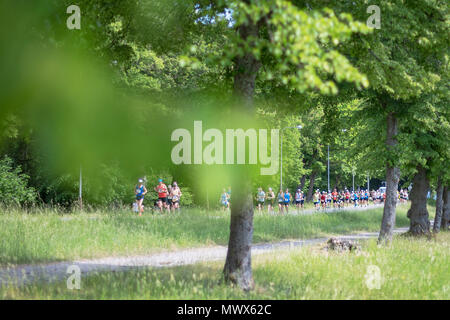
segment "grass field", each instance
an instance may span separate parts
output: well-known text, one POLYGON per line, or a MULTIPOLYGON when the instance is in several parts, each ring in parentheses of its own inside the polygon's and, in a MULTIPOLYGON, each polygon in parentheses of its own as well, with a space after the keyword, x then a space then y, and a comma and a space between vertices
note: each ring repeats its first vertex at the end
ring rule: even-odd
POLYGON ((124 272, 102 273, 82 278, 80 290, 68 290, 65 281, 51 284, 36 284, 18 288, 13 286, 0 288, 0 298, 7 299, 450 299, 450 278, 448 277, 450 233, 442 233, 432 240, 407 238, 397 236, 389 247, 377 247, 375 240, 370 240, 362 244, 362 250, 358 253, 342 253, 328 252, 318 247, 305 247, 293 250, 283 250, 276 253, 255 256, 253 260, 253 269, 256 286, 252 292, 246 293, 219 283, 224 262, 213 262, 172 268, 154 269, 147 268, 124 272), (380 287, 369 289, 366 282, 374 265, 380 270, 380 287))
MULTIPOLYGON (((29 214, 17 212, 0 213, 0 265, 8 265, 100 257, 104 256, 145 254, 165 250, 174 250, 179 248, 196 247, 227 243, 229 234, 229 212, 209 212, 197 210, 187 210, 176 215, 151 215, 139 217, 129 212, 103 213, 78 213, 62 215, 52 212, 29 214)), ((256 214, 254 220, 254 242, 269 242, 284 239, 309 238, 360 231, 379 231, 382 209, 378 208, 365 211, 357 211, 282 216, 278 215, 256 214)), ((400 206, 397 211, 397 226, 407 226, 406 206, 400 206)))

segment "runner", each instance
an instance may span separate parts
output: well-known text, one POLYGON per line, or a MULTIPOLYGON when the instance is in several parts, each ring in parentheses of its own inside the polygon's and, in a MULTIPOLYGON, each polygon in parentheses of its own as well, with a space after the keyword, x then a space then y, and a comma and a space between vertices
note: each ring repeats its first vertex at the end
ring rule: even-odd
POLYGON ((269 187, 268 190, 266 198, 267 198, 268 202, 268 213, 273 212, 274 210, 273 205, 274 207, 274 203, 275 195, 271 187, 269 187))
POLYGON ((369 204, 369 194, 368 190, 365 190, 364 193, 364 198, 365 206, 367 207, 369 204))
POLYGON ((380 191, 378 190, 376 193, 377 202, 380 204, 384 201, 382 201, 382 196, 380 191))
POLYGON ((326 199, 326 207, 328 208, 332 207, 331 206, 332 197, 331 192, 328 191, 326 199))
POLYGON ((170 208, 168 205, 168 197, 167 199, 168 194, 168 190, 166 185, 164 184, 162 179, 160 179, 158 180, 158 184, 154 189, 158 194, 158 206, 161 213, 163 210, 163 208, 170 212, 170 208))
POLYGON ((301 198, 300 202, 301 201, 300 203, 302 211, 304 208, 305 197, 303 191, 299 191, 301 192, 301 198))
POLYGON ((324 211, 326 208, 327 195, 325 191, 323 191, 321 196, 320 197, 321 206, 324 211))
POLYGON ((172 192, 172 196, 173 210, 178 210, 179 212, 180 206, 180 199, 182 194, 180 189, 176 181, 173 182, 172 192))
POLYGON ((287 214, 288 212, 288 210, 291 199, 291 196, 287 188, 284 194, 284 204, 286 211, 287 214))
POLYGON ((346 207, 348 207, 350 203, 350 197, 351 195, 349 191, 348 190, 347 188, 345 191, 345 203, 346 207))
POLYGON ((316 210, 319 210, 320 208, 319 203, 320 205, 320 194, 318 189, 317 189, 313 196, 313 202, 316 210))
POLYGON ((345 201, 345 194, 342 190, 339 194, 338 203, 338 208, 340 209, 344 207, 345 201))
POLYGON ((331 196, 332 194, 333 207, 336 208, 337 208, 338 204, 338 193, 336 189, 337 188, 335 188, 332 193, 331 196))
POLYGON ((376 198, 376 194, 375 190, 372 190, 370 193, 369 202, 370 200, 373 206, 375 203, 376 198))
POLYGON ((303 195, 301 190, 299 189, 298 188, 295 194, 295 204, 297 208, 297 213, 299 213, 300 206, 303 210, 303 195))
POLYGON ((353 196, 354 207, 357 207, 358 205, 358 194, 359 193, 355 192, 354 191, 353 196))
POLYGON ((168 209, 169 213, 172 209, 173 204, 172 199, 173 194, 172 187, 169 183, 168 187, 167 198, 168 208, 169 210, 168 209))
POLYGON ((284 194, 282 189, 280 189, 278 194, 277 196, 279 211, 280 215, 281 214, 283 213, 284 201, 284 194))
POLYGON ((231 186, 228 187, 227 196, 228 202, 227 206, 229 210, 231 203, 231 186))
POLYGON ((260 214, 262 211, 263 206, 264 208, 265 196, 265 192, 261 189, 263 188, 259 187, 258 190, 256 198, 257 200, 257 204, 259 212, 260 214))
POLYGON ((143 203, 144 197, 147 192, 147 190, 143 183, 144 183, 144 180, 139 178, 138 183, 135 187, 135 191, 137 207, 138 208, 139 216, 142 216, 143 210, 144 212, 143 203))
POLYGON ((406 203, 409 199, 409 197, 407 189, 404 189, 404 200, 406 203))
POLYGON ((221 206, 223 211, 227 210, 229 207, 228 198, 229 198, 228 194, 224 188, 220 198, 221 206))

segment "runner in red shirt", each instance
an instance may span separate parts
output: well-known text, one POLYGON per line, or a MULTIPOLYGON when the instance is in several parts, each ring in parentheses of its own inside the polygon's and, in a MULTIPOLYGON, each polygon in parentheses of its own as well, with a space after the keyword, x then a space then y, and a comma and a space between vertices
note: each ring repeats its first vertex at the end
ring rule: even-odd
POLYGON ((323 210, 325 210, 326 204, 326 196, 327 196, 325 192, 326 191, 323 191, 320 198, 321 199, 321 203, 323 210))
POLYGON ((336 189, 334 189, 332 193, 333 207, 336 208, 338 204, 338 193, 336 189))
POLYGON ((164 184, 162 179, 158 179, 159 183, 154 189, 158 194, 158 207, 162 213, 163 207, 169 211, 167 212, 170 212, 170 208, 168 204, 168 197, 167 199, 168 190, 167 186, 164 184))

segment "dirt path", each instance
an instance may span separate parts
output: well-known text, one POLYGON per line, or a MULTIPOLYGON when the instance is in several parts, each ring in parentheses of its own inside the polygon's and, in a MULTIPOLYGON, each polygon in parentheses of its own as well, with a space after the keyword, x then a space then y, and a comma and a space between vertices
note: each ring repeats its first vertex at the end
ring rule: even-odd
MULTIPOLYGON (((377 208, 382 208, 384 204, 370 204, 372 205, 364 206, 359 206, 355 207, 351 205, 347 207, 339 208, 326 208, 325 210, 321 209, 318 210, 314 208, 308 209, 300 209, 297 213, 297 208, 293 205, 289 205, 289 215, 301 215, 303 214, 308 215, 306 214, 323 213, 325 212, 328 213, 346 211, 362 211, 369 210, 377 208)), ((256 208, 255 210, 255 214, 257 212, 256 208)), ((276 210, 278 209, 277 207, 276 210)))
MULTIPOLYGON (((225 260, 227 250, 227 246, 212 246, 214 247, 195 248, 148 255, 114 257, 110 257, 88 260, 79 260, 44 264, 26 265, 0 269, 0 287, 5 285, 12 284, 19 286, 37 281, 42 281, 46 282, 66 280, 72 274, 67 272, 69 267, 76 265, 80 270, 82 276, 100 272, 122 271, 142 267, 154 267, 159 268, 194 264, 200 262, 225 260)), ((313 238, 315 239, 297 240, 289 240, 272 243, 254 244, 252 247, 252 254, 255 255, 282 249, 289 249, 326 242, 327 238, 313 238)), ((378 237, 378 232, 367 232, 355 234, 338 236, 342 239, 360 240, 378 237)), ((394 232, 399 233, 406 232, 408 228, 397 228, 394 232)))

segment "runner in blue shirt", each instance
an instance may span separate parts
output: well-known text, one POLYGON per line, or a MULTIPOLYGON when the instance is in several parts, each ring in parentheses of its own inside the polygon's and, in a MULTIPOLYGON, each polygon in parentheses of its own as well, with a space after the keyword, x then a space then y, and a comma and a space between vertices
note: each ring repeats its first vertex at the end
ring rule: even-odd
POLYGON ((229 198, 228 194, 224 188, 222 192, 220 202, 221 202, 222 210, 224 211, 228 208, 229 202, 229 198))
POLYGON ((284 194, 284 204, 286 211, 287 214, 288 212, 288 211, 290 200, 290 194, 287 188, 284 194))
POLYGON ((143 179, 139 179, 138 182, 138 183, 135 187, 135 191, 136 201, 138 208, 139 216, 142 216, 143 210, 143 203, 144 197, 147 192, 147 190, 143 184, 144 183, 143 179))

